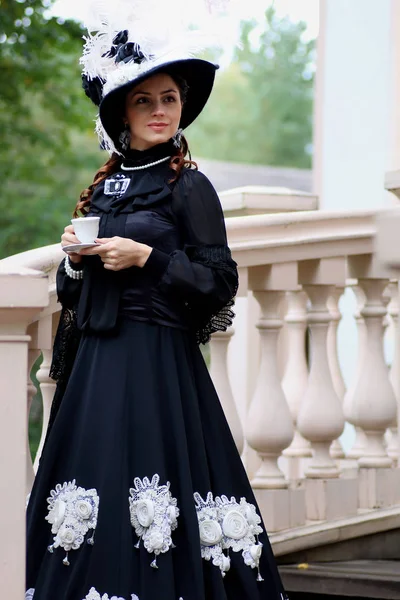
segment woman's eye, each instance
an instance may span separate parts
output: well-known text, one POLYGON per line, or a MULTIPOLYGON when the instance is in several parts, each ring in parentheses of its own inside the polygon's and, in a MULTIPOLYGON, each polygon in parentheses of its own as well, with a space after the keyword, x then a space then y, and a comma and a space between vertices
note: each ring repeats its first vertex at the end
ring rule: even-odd
POLYGON ((148 100, 147 98, 143 97, 142 97, 137 100, 137 104, 142 104, 147 102, 148 100))
POLYGON ((165 101, 168 102, 173 102, 175 101, 175 97, 173 96, 169 96, 165 98, 165 101))

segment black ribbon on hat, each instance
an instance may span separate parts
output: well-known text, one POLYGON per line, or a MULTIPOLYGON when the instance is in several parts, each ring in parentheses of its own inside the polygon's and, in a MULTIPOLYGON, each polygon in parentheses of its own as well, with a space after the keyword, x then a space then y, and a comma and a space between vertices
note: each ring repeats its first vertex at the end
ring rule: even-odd
POLYGON ((92 101, 96 106, 99 106, 102 99, 102 95, 104 80, 98 77, 92 78, 94 79, 89 79, 86 75, 82 75, 82 86, 86 94, 92 101))
POLYGON ((142 63, 145 59, 145 57, 141 50, 139 45, 133 42, 128 42, 129 33, 128 30, 122 30, 113 38, 113 44, 110 50, 102 56, 104 56, 112 58, 115 57, 115 62, 118 63, 122 62, 126 63, 132 61, 137 64, 142 63))

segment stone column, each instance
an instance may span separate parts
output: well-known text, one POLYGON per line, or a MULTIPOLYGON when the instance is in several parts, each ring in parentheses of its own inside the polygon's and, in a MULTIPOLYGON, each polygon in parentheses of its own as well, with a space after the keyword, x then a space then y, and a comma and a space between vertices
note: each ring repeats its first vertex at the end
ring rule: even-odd
POLYGON ((244 440, 242 427, 233 395, 229 378, 227 361, 228 347, 234 333, 234 329, 230 328, 225 332, 217 332, 213 334, 210 344, 211 360, 210 374, 212 378, 233 436, 239 453, 243 452, 244 440))
POLYGON ((373 255, 363 255, 349 258, 349 269, 352 277, 358 277, 358 283, 365 293, 366 301, 360 313, 366 322, 367 342, 364 353, 362 369, 354 393, 352 405, 352 421, 365 433, 365 446, 359 459, 360 477, 359 503, 361 508, 375 508, 379 506, 388 506, 394 503, 396 494, 400 500, 400 481, 394 478, 391 459, 388 455, 384 443, 384 433, 396 418, 397 404, 393 388, 389 379, 389 372, 384 358, 383 345, 383 321, 387 311, 383 297, 383 293, 388 283, 385 273, 373 255))
POLYGON ((0 422, 0 495, 3 509, 0 513, 0 529, 1 533, 0 554, 0 576, 2 595, 9 600, 18 600, 23 598, 25 593, 25 524, 27 445, 27 381, 29 336, 27 334, 28 325, 35 320, 41 309, 48 304, 48 287, 47 278, 41 273, 26 269, 14 269, 10 274, 0 267, 0 379, 1 383, 0 422))
POLYGON ((294 433, 292 417, 284 394, 278 372, 277 359, 277 339, 282 324, 279 308, 286 289, 297 290, 297 266, 295 262, 275 265, 250 268, 249 277, 249 286, 260 305, 261 317, 257 326, 260 334, 261 350, 261 361, 254 394, 248 413, 245 429, 246 442, 258 453, 262 463, 251 482, 268 528, 271 531, 281 530, 304 522, 304 496, 302 490, 291 490, 278 464, 282 451, 290 445, 294 433))
MULTIPOLYGON (((328 361, 334 389, 337 396, 342 403, 346 390, 339 362, 337 342, 338 329, 342 316, 339 307, 339 301, 345 289, 341 287, 335 287, 331 295, 328 299, 328 308, 331 314, 331 319, 328 331, 327 342, 328 361)), ((331 456, 336 459, 345 459, 345 454, 339 438, 333 441, 330 450, 331 456)))
POLYGON ((391 300, 388 307, 388 312, 392 320, 392 329, 394 341, 394 350, 392 364, 390 370, 390 380, 396 397, 398 408, 394 421, 389 430, 390 436, 388 450, 388 455, 392 458, 394 465, 398 465, 400 456, 398 417, 400 410, 400 355, 399 338, 397 334, 399 326, 399 291, 397 281, 392 281, 389 285, 389 289, 391 296, 391 300))
POLYGON ((282 387, 292 415, 295 431, 292 443, 282 454, 288 459, 288 470, 290 479, 298 479, 303 476, 303 463, 305 458, 311 457, 310 443, 304 439, 297 428, 297 419, 308 383, 308 369, 306 351, 307 311, 307 295, 303 290, 287 291, 286 297, 288 309, 285 318, 287 326, 287 357, 286 366, 282 383, 282 387))
POLYGON ((365 303, 365 295, 362 289, 357 285, 353 284, 353 291, 355 295, 357 303, 357 308, 354 316, 357 325, 358 345, 358 353, 356 370, 349 387, 345 395, 343 403, 344 416, 347 421, 354 426, 356 435, 354 443, 347 456, 350 459, 358 460, 362 455, 365 444, 365 437, 364 433, 360 427, 356 426, 352 419, 352 407, 354 395, 358 380, 362 373, 364 354, 367 342, 367 336, 364 318, 361 315, 361 311, 365 303))
POLYGON ((42 318, 38 323, 38 338, 37 342, 43 356, 41 365, 37 373, 37 377, 42 395, 43 411, 43 418, 41 438, 34 462, 34 471, 37 471, 44 443, 46 436, 51 407, 56 387, 56 383, 49 376, 49 372, 52 358, 53 338, 53 315, 49 314, 42 318))
POLYGON ((306 495, 307 517, 316 520, 337 518, 355 514, 357 510, 357 480, 352 478, 340 479, 338 467, 330 455, 330 447, 333 441, 341 435, 344 427, 342 404, 335 391, 329 366, 327 350, 327 336, 332 316, 326 304, 336 285, 344 287, 346 275, 346 264, 344 258, 327 258, 316 260, 304 261, 299 264, 299 279, 310 299, 309 322, 311 333, 311 368, 307 387, 298 418, 298 427, 302 435, 311 442, 313 456, 306 471, 306 495))

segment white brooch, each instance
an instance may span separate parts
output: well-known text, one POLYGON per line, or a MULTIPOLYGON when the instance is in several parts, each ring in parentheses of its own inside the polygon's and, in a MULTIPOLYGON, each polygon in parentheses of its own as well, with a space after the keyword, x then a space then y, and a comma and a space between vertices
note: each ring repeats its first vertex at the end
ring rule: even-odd
POLYGON ((92 536, 86 541, 93 546, 94 540, 94 533, 97 523, 99 500, 96 489, 87 490, 81 487, 77 487, 74 480, 63 485, 57 484, 55 489, 50 492, 50 496, 47 500, 48 504, 48 514, 45 518, 52 526, 51 531, 54 535, 54 543, 48 547, 49 552, 53 552, 55 548, 61 547, 66 551, 66 555, 63 561, 64 565, 69 566, 68 551, 78 549, 83 544, 85 536, 90 529, 94 530, 92 536))
POLYGON ((199 526, 202 558, 212 561, 214 565, 220 567, 223 577, 230 567, 230 558, 222 551, 231 549, 236 552, 241 551, 243 559, 246 565, 258 569, 257 581, 262 581, 259 569, 259 563, 262 552, 262 545, 258 540, 258 536, 263 530, 260 525, 261 519, 257 513, 254 505, 247 502, 245 498, 241 498, 239 504, 233 496, 230 500, 224 495, 214 498, 210 491, 204 501, 197 491, 194 495, 199 526))
MULTIPOLYGON (((169 482, 164 485, 159 486, 160 475, 155 474, 151 481, 145 476, 143 481, 139 478, 134 479, 135 487, 130 489, 130 496, 129 501, 130 509, 131 523, 139 540, 136 546, 138 548, 142 539, 147 552, 157 555, 167 552, 172 547, 174 547, 171 536, 171 532, 176 529, 179 512, 177 505, 177 500, 173 498, 169 490, 170 486, 169 482)), ((158 568, 155 557, 151 564, 152 568, 158 568)))

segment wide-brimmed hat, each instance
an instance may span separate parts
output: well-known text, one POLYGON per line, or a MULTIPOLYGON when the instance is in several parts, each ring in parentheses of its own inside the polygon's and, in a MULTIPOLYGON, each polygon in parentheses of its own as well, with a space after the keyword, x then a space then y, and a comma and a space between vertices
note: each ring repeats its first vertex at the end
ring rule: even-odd
POLYGON ((182 111, 180 128, 184 129, 190 125, 202 111, 211 93, 218 65, 198 57, 198 53, 210 46, 210 38, 202 31, 181 27, 177 12, 172 11, 173 5, 161 0, 151 0, 157 2, 157 21, 149 0, 115 0, 112 7, 101 4, 95 12, 95 21, 87 25, 88 31, 81 60, 83 67, 82 76, 84 91, 99 108, 99 116, 96 123, 96 129, 101 145, 111 153, 116 152, 121 154, 120 136, 124 128, 123 120, 126 95, 136 85, 155 74, 165 72, 173 78, 184 80, 187 85, 187 91, 182 111), (169 24, 159 14, 163 8, 169 24))
POLYGON ((158 73, 168 73, 173 79, 175 75, 184 80, 187 85, 187 90, 179 127, 185 129, 198 117, 206 104, 213 87, 217 65, 202 59, 189 58, 173 61, 168 61, 156 66, 151 65, 151 61, 146 61, 145 65, 147 68, 139 74, 106 93, 100 104, 99 111, 100 120, 105 131, 114 144, 116 149, 119 150, 119 137, 124 127, 122 118, 124 117, 126 96, 128 92, 146 79, 158 73))

